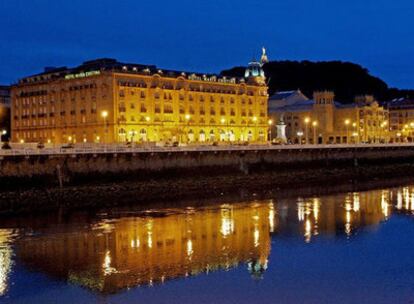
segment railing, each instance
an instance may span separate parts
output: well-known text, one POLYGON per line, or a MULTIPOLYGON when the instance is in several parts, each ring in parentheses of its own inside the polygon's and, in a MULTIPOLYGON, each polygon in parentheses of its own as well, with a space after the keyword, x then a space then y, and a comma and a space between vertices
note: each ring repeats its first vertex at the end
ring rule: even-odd
POLYGON ((0 149, 0 156, 55 155, 90 154, 103 154, 107 153, 111 154, 120 153, 139 153, 162 152, 192 152, 231 151, 244 151, 267 150, 301 150, 324 149, 349 149, 372 148, 386 148, 409 147, 414 149, 414 143, 395 143, 391 144, 341 144, 319 145, 273 145, 267 144, 233 145, 229 144, 209 145, 190 145, 174 147, 170 146, 163 146, 139 144, 129 146, 117 144, 79 144, 72 147, 67 145, 47 145, 43 148, 37 148, 37 144, 12 144, 12 149, 0 149))

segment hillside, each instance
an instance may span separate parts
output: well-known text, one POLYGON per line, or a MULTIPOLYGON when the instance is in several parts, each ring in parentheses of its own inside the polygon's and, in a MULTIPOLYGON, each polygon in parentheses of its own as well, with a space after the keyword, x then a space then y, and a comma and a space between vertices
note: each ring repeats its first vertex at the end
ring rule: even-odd
MULTIPOLYGON (((369 74, 368 70, 359 65, 348 62, 335 61, 325 62, 295 61, 271 61, 263 66, 269 86, 269 95, 277 91, 282 91, 299 89, 306 95, 311 97, 314 90, 333 90, 336 95, 336 99, 342 102, 347 103, 352 102, 354 96, 362 94, 372 94, 379 100, 384 101, 399 97, 414 97, 414 90, 402 90, 391 88, 382 80, 369 74)), ((244 74, 245 67, 236 67, 220 72, 224 76, 229 76, 242 77, 244 74)))

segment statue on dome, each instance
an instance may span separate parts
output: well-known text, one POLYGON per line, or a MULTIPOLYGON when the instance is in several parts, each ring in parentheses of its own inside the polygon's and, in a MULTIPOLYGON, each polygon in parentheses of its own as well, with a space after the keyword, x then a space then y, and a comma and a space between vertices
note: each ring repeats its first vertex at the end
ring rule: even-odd
POLYGON ((270 62, 269 61, 266 53, 266 48, 264 47, 262 47, 262 54, 260 62, 262 66, 266 63, 270 62))

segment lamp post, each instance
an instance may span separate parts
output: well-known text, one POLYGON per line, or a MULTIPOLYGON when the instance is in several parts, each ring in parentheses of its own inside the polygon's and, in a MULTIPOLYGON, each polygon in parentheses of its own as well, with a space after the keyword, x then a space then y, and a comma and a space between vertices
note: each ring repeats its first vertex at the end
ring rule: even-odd
POLYGON ((345 119, 344 124, 345 122, 346 130, 346 143, 349 144, 349 127, 350 121, 349 119, 345 119))
POLYGON ((254 136, 256 139, 257 142, 257 129, 256 131, 257 127, 257 118, 255 115, 252 119, 254 123, 254 136))
POLYGON ((190 141, 189 136, 189 132, 188 134, 189 130, 189 122, 191 118, 191 115, 190 114, 186 114, 185 117, 186 122, 187 126, 186 135, 187 133, 187 142, 189 142, 190 141))
POLYGON ((388 124, 387 121, 383 121, 381 124, 381 136, 380 141, 383 140, 385 144, 386 141, 385 136, 385 135, 386 134, 382 133, 386 131, 385 127, 386 128, 388 124))
POLYGON ((272 139, 272 135, 271 131, 272 133, 272 128, 273 120, 271 119, 268 120, 269 130, 268 134, 269 138, 269 141, 273 140, 272 139))
POLYGON ((313 121, 312 123, 313 133, 313 144, 317 144, 316 137, 316 130, 318 123, 317 121, 313 121))
POLYGON ((7 133, 7 132, 4 128, 1 132, 1 142, 3 142, 3 138, 7 133))
POLYGON ((311 118, 307 117, 304 119, 305 127, 305 144, 308 144, 308 125, 310 121, 310 119, 311 118))
POLYGON ((107 125, 107 120, 106 120, 108 116, 108 111, 104 110, 101 113, 101 117, 103 118, 104 122, 104 130, 105 134, 104 138, 104 142, 107 143, 107 132, 108 134, 107 125))
POLYGON ((297 135, 299 138, 299 143, 301 146, 302 142, 303 131, 299 131, 298 130, 297 135))
POLYGON ((399 132, 398 131, 396 135, 397 137, 397 142, 401 142, 401 133, 399 132))
POLYGON ((147 136, 146 140, 148 140, 149 136, 148 132, 149 134, 149 126, 150 118, 151 117, 147 116, 146 115, 145 120, 147 124, 147 136))
MULTIPOLYGON (((222 131, 224 131, 224 140, 225 140, 227 135, 227 131, 224 126, 224 125, 226 121, 226 120, 223 116, 220 120, 220 121, 222 125, 222 131)), ((221 141, 221 138, 220 139, 221 141)))
POLYGON ((356 135, 354 135, 354 142, 355 144, 359 142, 359 133, 357 127, 357 123, 355 122, 353 122, 352 125, 354 129, 353 135, 354 134, 356 133, 356 135))

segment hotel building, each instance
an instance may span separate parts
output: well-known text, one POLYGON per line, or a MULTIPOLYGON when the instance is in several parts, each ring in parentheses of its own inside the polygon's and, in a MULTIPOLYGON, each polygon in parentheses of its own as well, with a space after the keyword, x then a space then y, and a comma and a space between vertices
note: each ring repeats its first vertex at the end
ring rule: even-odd
POLYGON ((160 69, 153 65, 148 65, 121 63, 113 59, 98 59, 92 61, 88 61, 75 68, 46 68, 43 73, 23 78, 12 87, 12 141, 17 142, 74 143, 78 142, 93 143, 140 142, 230 142, 247 141, 262 142, 267 140, 268 123, 267 110, 267 88, 261 62, 250 62, 244 77, 238 79, 209 74, 200 74, 160 69))

